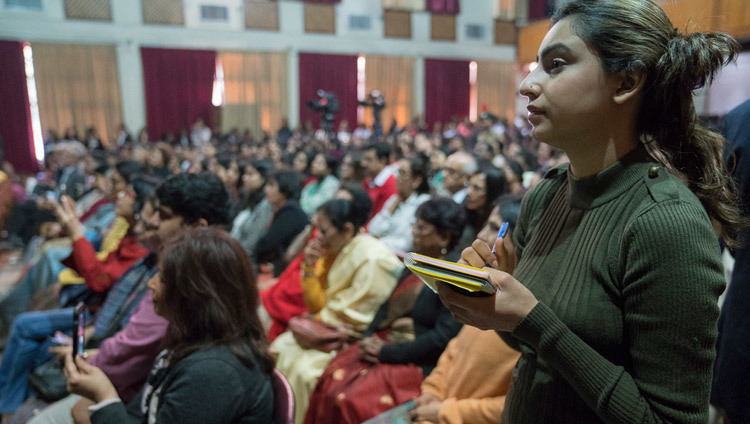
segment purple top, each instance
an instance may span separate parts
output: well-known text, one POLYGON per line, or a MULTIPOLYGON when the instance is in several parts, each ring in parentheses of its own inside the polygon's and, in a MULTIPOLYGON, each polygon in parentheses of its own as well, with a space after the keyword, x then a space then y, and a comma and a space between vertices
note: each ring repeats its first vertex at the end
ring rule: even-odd
POLYGON ((168 323, 165 319, 155 313, 151 290, 148 290, 134 311, 127 325, 114 336, 105 340, 96 354, 88 361, 93 365, 102 369, 112 382, 124 402, 128 403, 141 388, 144 384, 155 359, 159 352, 163 350, 168 323))

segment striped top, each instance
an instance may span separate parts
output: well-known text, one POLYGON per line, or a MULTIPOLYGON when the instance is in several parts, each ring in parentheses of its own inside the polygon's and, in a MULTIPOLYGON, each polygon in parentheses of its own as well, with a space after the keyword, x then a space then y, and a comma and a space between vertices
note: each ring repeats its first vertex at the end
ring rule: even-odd
POLYGON ((502 423, 582 423, 587 422, 642 423, 660 422, 707 423, 718 310, 717 301, 725 286, 718 242, 707 215, 699 201, 680 180, 655 163, 641 147, 597 175, 580 179, 573 177, 565 167, 551 170, 540 184, 525 196, 519 223, 513 235, 520 260, 513 276, 531 290, 540 302, 511 334, 500 334, 522 353, 516 366, 503 415, 502 423))

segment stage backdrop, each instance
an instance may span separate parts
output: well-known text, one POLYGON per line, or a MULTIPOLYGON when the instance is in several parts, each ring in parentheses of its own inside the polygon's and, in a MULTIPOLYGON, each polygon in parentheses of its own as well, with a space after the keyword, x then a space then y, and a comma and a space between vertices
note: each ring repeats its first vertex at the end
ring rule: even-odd
POLYGON ((447 123, 454 115, 459 121, 469 115, 470 98, 469 61, 434 59, 425 59, 425 120, 430 130, 435 122, 447 123))
POLYGON ((3 64, 0 68, 0 118, 0 136, 5 157, 13 166, 18 173, 35 173, 38 169, 34 153, 28 95, 26 85, 26 77, 22 43, 15 41, 6 41, 0 40, 0 56, 3 64))
POLYGON ((158 140, 166 131, 178 134, 181 128, 190 128, 197 118, 202 118, 209 127, 213 128, 213 114, 212 93, 216 62, 216 51, 149 48, 141 48, 146 106, 148 132, 151 140, 158 140))
POLYGON ((319 88, 334 93, 339 100, 340 108, 335 117, 334 130, 338 128, 338 123, 342 120, 348 120, 350 130, 356 126, 358 101, 357 96, 357 56, 351 55, 340 55, 305 53, 299 53, 299 60, 300 122, 311 121, 316 128, 320 128, 320 112, 308 108, 307 103, 318 99, 316 93, 319 88))

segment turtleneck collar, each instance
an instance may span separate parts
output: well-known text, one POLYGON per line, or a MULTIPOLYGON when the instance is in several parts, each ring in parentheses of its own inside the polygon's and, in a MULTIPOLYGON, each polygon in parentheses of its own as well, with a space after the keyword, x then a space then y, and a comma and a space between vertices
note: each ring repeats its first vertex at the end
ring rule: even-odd
MULTIPOLYGON (((568 201, 571 208, 586 209, 592 209, 608 202, 616 198, 648 175, 649 168, 657 165, 647 152, 645 146, 641 145, 621 158, 614 164, 594 175, 582 178, 574 177, 569 168, 567 169, 568 195, 568 201)), ((659 172, 666 172, 660 165, 659 172)))

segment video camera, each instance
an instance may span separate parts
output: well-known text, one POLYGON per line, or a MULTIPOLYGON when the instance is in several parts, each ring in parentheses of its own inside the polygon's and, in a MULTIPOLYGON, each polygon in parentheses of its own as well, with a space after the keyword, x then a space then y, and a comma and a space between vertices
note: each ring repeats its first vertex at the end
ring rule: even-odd
POLYGON ((379 90, 372 90, 363 101, 359 101, 359 105, 366 107, 371 107, 373 111, 374 124, 373 138, 378 139, 383 133, 382 125, 380 115, 381 110, 385 107, 385 102, 384 97, 379 90))
POLYGON ((339 111, 339 102, 334 93, 319 89, 316 93, 319 99, 307 102, 307 107, 313 110, 321 112, 321 128, 325 130, 328 134, 333 134, 333 122, 335 117, 335 113, 339 111))

